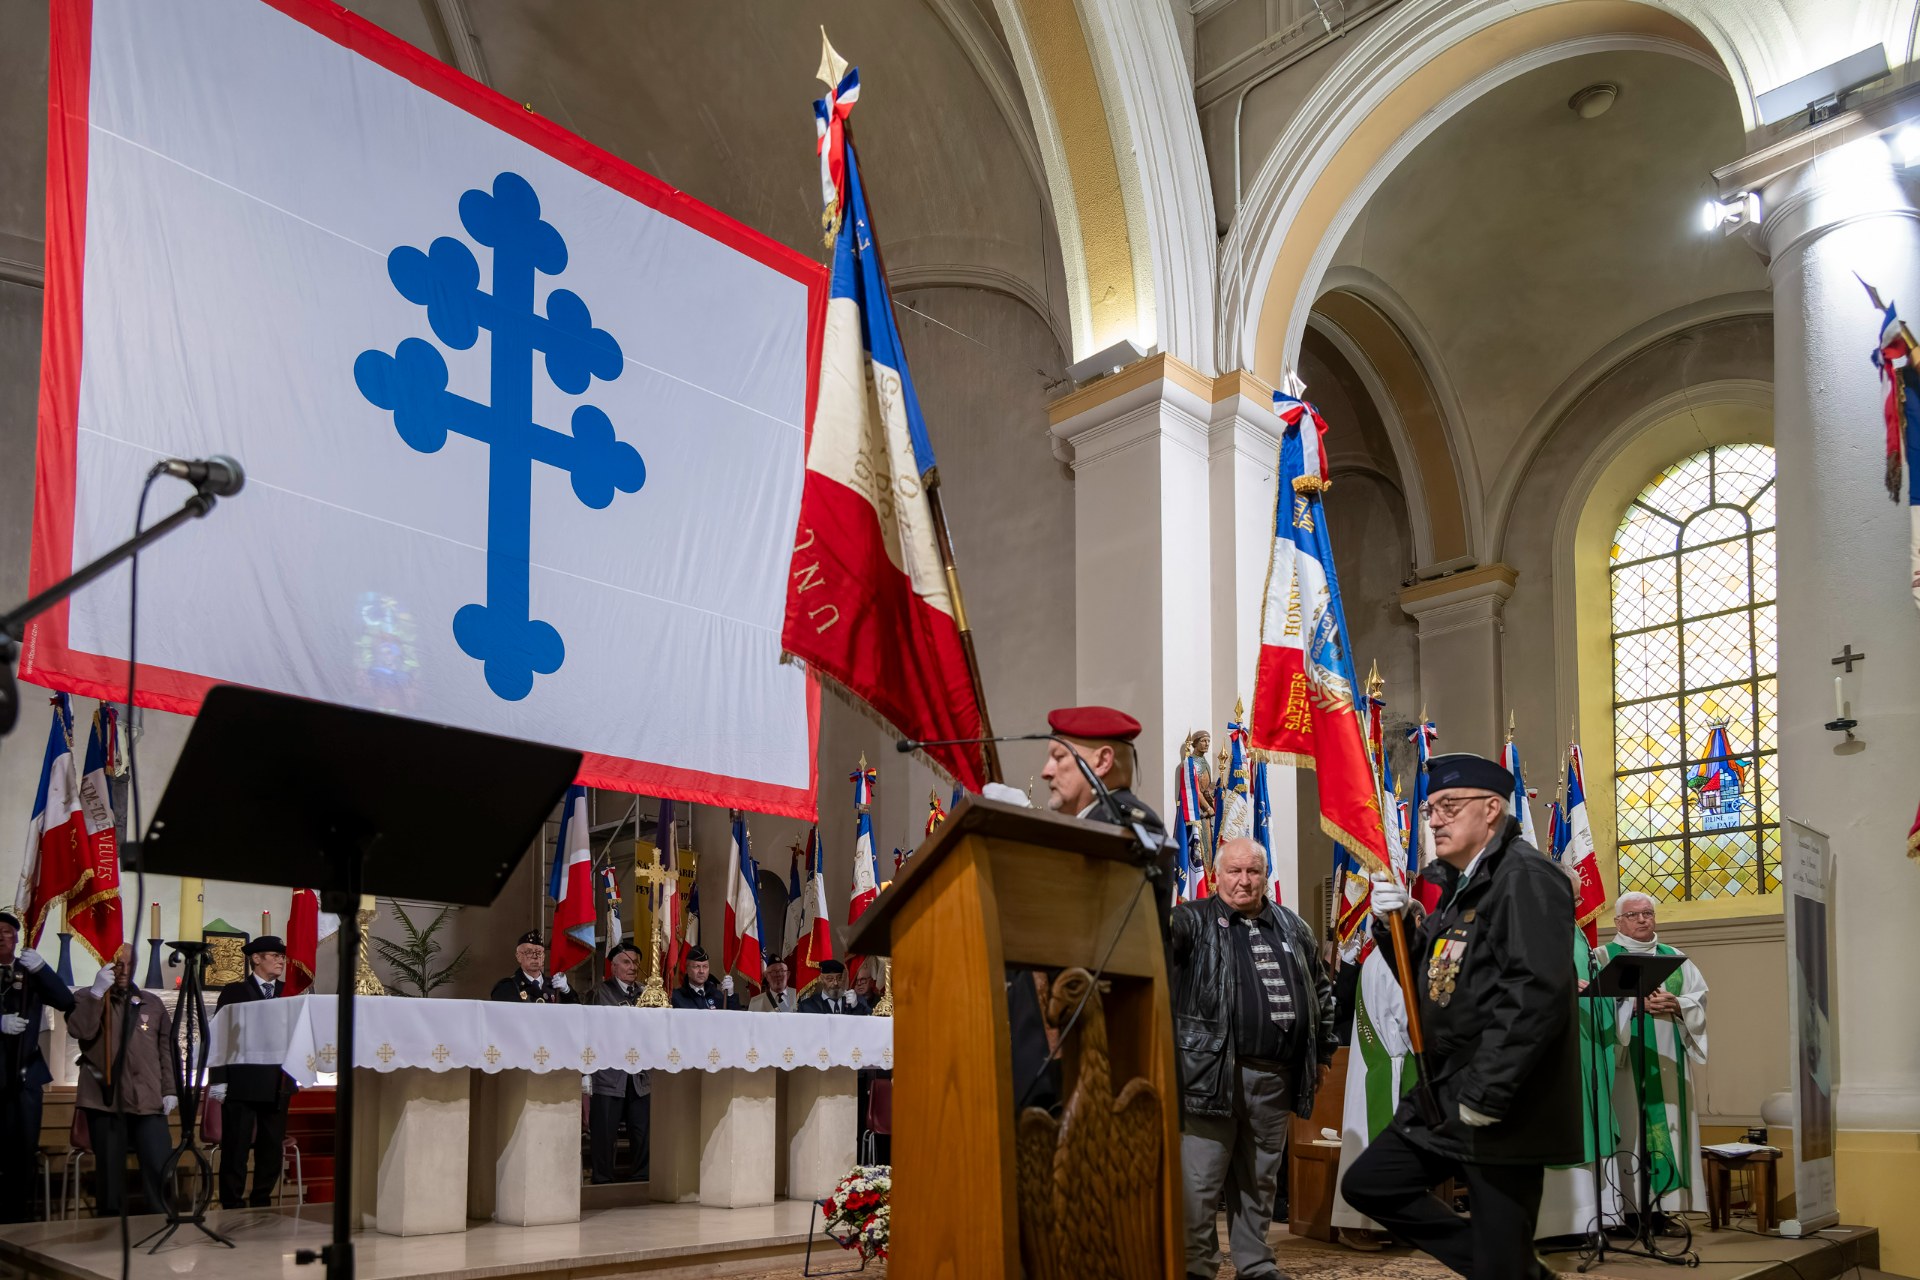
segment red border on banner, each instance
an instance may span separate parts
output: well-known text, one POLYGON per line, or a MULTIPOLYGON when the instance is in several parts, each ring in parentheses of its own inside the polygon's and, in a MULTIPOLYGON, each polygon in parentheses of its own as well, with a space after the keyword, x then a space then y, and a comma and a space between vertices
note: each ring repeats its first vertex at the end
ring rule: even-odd
MULTIPOLYGON (((50 10, 45 278, 40 394, 37 411, 37 461, 29 591, 36 594, 72 571, 78 404, 81 374, 92 20, 92 0, 62 0, 50 10)), ((360 17, 326 0, 260 0, 276 11, 568 166, 808 287, 805 432, 810 438, 829 277, 824 266, 700 202, 468 77, 360 17)), ((811 820, 817 816, 819 687, 807 677, 809 780, 804 790, 589 752, 578 779, 587 785, 811 820)), ((125 661, 69 648, 69 604, 63 601, 26 627, 20 677, 46 687, 107 701, 125 696, 125 661)), ((141 667, 136 700, 143 707, 192 716, 219 679, 150 665, 141 667)))

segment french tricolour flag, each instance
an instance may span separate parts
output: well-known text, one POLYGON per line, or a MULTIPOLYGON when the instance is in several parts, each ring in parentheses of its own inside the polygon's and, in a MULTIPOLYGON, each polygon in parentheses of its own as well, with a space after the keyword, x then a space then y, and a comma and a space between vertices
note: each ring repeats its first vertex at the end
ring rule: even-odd
POLYGON ((59 692, 52 700, 54 710, 28 832, 23 870, 15 908, 22 925, 22 946, 37 946, 53 905, 81 886, 88 868, 85 820, 82 811, 79 782, 72 753, 72 714, 68 695, 59 692))
POLYGON ((1586 935, 1589 946, 1597 946, 1597 919, 1607 899, 1599 869, 1584 791, 1583 770, 1580 749, 1576 744, 1570 746, 1567 766, 1565 823, 1568 845, 1562 860, 1570 860, 1579 873, 1581 883, 1576 908, 1576 921, 1586 935))
POLYGON ((566 791, 556 855, 550 877, 549 895, 554 901, 549 973, 561 974, 592 957, 595 940, 596 918, 589 829, 587 788, 577 784, 566 791))
POLYGON ((733 821, 729 853, 724 973, 736 973, 757 987, 762 981, 763 939, 757 883, 758 869, 751 855, 744 816, 733 821))
POLYGON ((1357 685, 1322 497, 1327 481, 1322 442, 1327 426, 1313 406, 1276 391, 1275 406, 1283 428, 1280 454, 1279 497, 1262 620, 1251 728, 1251 746, 1261 759, 1317 770, 1321 828, 1355 855, 1366 872, 1383 872, 1390 865, 1383 816, 1356 703, 1357 685))
POLYGON ((1520 823, 1522 837, 1536 849, 1540 848, 1530 801, 1530 794, 1523 777, 1519 751, 1516 743, 1509 739, 1504 748, 1504 765, 1515 778, 1515 793, 1509 798, 1513 813, 1520 823))
MULTIPOLYGON (((858 71, 850 71, 828 97, 816 103, 825 184, 840 210, 798 526, 791 563, 782 644, 787 652, 867 705, 908 738, 965 739, 981 734, 981 719, 938 546, 929 488, 937 464, 899 337, 846 116, 858 87, 858 71)), ((985 781, 980 747, 932 747, 926 753, 943 771, 976 792, 985 781)))

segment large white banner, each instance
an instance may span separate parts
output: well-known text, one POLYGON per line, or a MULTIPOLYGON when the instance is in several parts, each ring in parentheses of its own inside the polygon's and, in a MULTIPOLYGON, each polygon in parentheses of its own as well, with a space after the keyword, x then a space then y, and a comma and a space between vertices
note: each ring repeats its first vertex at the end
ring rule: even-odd
MULTIPOLYGON (((129 536, 142 479, 159 458, 233 454, 247 467, 246 491, 142 556, 139 633, 143 704, 191 713, 212 682, 240 683, 583 749, 587 783, 811 817, 817 700, 801 672, 778 661, 788 555, 796 525, 809 394, 809 323, 825 284, 820 266, 711 211, 333 6, 311 0, 77 0, 52 6, 48 268, 33 575, 36 590, 129 536)), ((23 676, 86 695, 117 697, 126 679, 127 577, 121 569, 43 620, 28 639, 23 676)), ((187 496, 178 482, 160 484, 149 520, 187 496)))
POLYGON ((1831 858, 1828 836, 1790 818, 1784 825, 1783 878, 1786 900, 1788 990, 1791 1024, 1791 1071, 1795 1142, 1793 1151, 1797 1218, 1803 1233, 1837 1222, 1834 1085, 1836 1053, 1829 921, 1831 858))

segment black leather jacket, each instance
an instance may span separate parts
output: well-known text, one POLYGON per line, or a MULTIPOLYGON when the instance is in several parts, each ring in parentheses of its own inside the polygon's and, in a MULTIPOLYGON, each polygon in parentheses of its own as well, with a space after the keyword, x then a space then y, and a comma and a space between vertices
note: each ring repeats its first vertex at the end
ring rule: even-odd
MULTIPOLYGON (((1233 911, 1220 898, 1213 897, 1176 906, 1171 917, 1175 1032, 1185 1114, 1229 1117, 1232 1113, 1232 1086, 1237 1067, 1230 1026, 1238 982, 1230 929, 1222 926, 1233 911)), ((1332 985, 1319 956, 1319 946, 1305 922, 1290 909, 1270 903, 1266 910, 1278 924, 1286 950, 1282 961, 1289 966, 1289 983, 1296 997, 1296 1017, 1304 1020, 1295 1043, 1303 1047, 1300 1061, 1290 1067, 1295 1089, 1292 1109, 1297 1116, 1311 1113, 1318 1086, 1319 1067, 1330 1062, 1336 1047, 1332 985)))

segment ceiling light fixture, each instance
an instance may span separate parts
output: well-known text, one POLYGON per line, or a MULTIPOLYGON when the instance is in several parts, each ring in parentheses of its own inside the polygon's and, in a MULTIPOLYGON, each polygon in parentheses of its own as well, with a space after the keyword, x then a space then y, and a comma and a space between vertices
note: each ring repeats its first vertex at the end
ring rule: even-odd
POLYGON ((1600 82, 1582 88, 1569 99, 1566 105, 1582 119, 1591 120, 1605 114, 1613 106, 1619 95, 1619 86, 1609 82, 1600 82))

